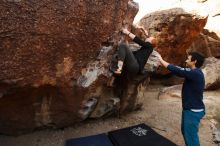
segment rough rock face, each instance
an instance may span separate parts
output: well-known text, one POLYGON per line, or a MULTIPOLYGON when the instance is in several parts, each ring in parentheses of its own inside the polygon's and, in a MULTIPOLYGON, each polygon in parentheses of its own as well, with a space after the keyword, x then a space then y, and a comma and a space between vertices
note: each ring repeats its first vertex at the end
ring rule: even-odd
MULTIPOLYGON (((186 57, 186 50, 190 47, 192 43, 202 31, 207 21, 207 18, 205 18, 195 15, 190 14, 183 11, 182 9, 176 8, 177 9, 172 9, 161 11, 160 11, 145 15, 140 21, 137 25, 144 27, 149 33, 149 35, 154 35, 158 37, 159 39, 159 44, 158 48, 154 48, 162 55, 163 58, 169 62, 179 65, 183 63, 186 57)), ((162 70, 162 72, 166 73, 166 70, 162 70)))
MULTIPOLYGON (((17 134, 43 127, 61 127, 69 125, 87 118, 95 108, 97 103, 109 98, 105 96, 106 91, 105 84, 109 74, 108 68, 111 55, 121 37, 118 32, 123 25, 130 25, 138 10, 138 6, 134 2, 126 0, 84 0, 86 1, 72 0, 68 1, 64 0, 52 1, 53 0, 33 1, 24 1, 18 0, 14 1, 4 0, 0 3, 0 97, 0 133, 9 134, 17 134)), ((134 107, 127 104, 124 108, 129 107, 134 107)), ((137 91, 132 96, 137 96, 137 91)), ((127 93, 123 93, 125 98, 127 93)))
POLYGON ((188 51, 196 51, 201 53, 207 57, 213 57, 220 58, 220 38, 213 32, 211 33, 207 32, 207 30, 202 31, 205 33, 201 33, 192 44, 189 49, 188 51))
POLYGON ((216 40, 220 40, 220 39, 216 33, 212 31, 211 32, 207 29, 203 29, 203 33, 202 31, 203 34, 212 38, 216 40))
POLYGON ((202 70, 204 74, 205 78, 205 89, 216 89, 220 87, 220 73, 219 75, 220 69, 220 60, 213 57, 208 57, 210 58, 206 58, 206 62, 205 60, 203 68, 202 70))

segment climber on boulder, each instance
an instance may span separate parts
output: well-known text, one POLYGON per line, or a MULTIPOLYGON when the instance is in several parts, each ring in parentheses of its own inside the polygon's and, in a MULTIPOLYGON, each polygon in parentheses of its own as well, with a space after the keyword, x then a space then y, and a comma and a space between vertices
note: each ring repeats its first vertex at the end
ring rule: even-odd
POLYGON ((121 29, 122 33, 130 37, 133 41, 141 46, 141 47, 139 50, 135 51, 132 52, 131 50, 126 43, 120 43, 118 47, 116 68, 115 66, 114 68, 110 67, 110 69, 113 73, 113 75, 108 84, 108 86, 113 86, 113 81, 114 83, 115 76, 120 76, 124 70, 125 71, 130 75, 128 76, 133 77, 137 75, 138 74, 143 74, 144 72, 144 67, 150 55, 153 51, 153 48, 157 46, 158 42, 158 41, 156 38, 152 37, 147 38, 145 41, 142 40, 138 37, 129 31, 125 28, 121 29))

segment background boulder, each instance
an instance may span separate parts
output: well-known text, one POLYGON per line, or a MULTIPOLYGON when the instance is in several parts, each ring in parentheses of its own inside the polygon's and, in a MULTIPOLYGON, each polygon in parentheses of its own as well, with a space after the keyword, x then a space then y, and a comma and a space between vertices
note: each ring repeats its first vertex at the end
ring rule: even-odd
POLYGON ((206 57, 213 57, 220 58, 220 38, 213 32, 209 32, 208 30, 204 29, 202 33, 197 37, 190 47, 188 51, 190 52, 191 51, 196 51, 201 53, 206 57))
MULTIPOLYGON (((138 23, 139 26, 143 27, 147 30, 148 30, 149 35, 156 36, 159 38, 159 46, 154 50, 157 50, 162 56, 165 60, 169 62, 174 64, 181 65, 183 64, 187 56, 186 51, 191 45, 192 43, 202 31, 207 21, 207 18, 196 15, 190 14, 183 11, 184 10, 179 8, 175 8, 173 9, 165 10, 152 13, 145 15, 138 23)), ((160 73, 164 73, 163 74, 167 73, 166 69, 161 69, 160 73)))
POLYGON ((204 74, 205 78, 205 89, 216 89, 220 87, 220 73, 219 75, 220 69, 220 60, 213 57, 209 57, 208 59, 207 57, 204 63, 202 70, 204 74))

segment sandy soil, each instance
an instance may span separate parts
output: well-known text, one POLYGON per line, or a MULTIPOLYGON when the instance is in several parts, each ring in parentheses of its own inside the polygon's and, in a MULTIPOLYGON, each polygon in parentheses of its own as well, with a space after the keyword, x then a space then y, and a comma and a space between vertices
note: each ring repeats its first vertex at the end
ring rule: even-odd
MULTIPOLYGON (((131 113, 126 115, 122 115, 120 118, 116 117, 112 117, 105 119, 101 119, 97 120, 91 119, 76 125, 61 130, 54 130, 48 129, 40 131, 36 131, 32 133, 16 137, 6 136, 0 135, 0 146, 63 146, 66 139, 73 138, 101 133, 142 123, 144 123, 152 127, 156 131, 169 139, 180 146, 184 146, 183 138, 182 137, 180 128, 181 110, 181 98, 170 98, 162 99, 158 100, 157 96, 161 86, 151 86, 145 93, 144 104, 142 109, 131 113)), ((212 123, 211 119, 216 116, 212 116, 214 110, 207 110, 207 113, 200 125, 200 138, 201 146, 219 146, 212 142, 212 132, 210 127, 212 123)), ((216 99, 210 98, 212 99, 205 99, 207 106, 211 108, 212 104, 216 104, 216 99)), ((220 91, 216 91, 212 92, 207 92, 206 95, 214 97, 220 97, 220 91)))

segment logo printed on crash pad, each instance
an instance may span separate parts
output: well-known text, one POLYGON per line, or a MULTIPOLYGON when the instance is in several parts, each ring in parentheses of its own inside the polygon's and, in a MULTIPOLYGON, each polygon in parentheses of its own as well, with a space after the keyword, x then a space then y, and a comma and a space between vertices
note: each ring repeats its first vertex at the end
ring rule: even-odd
POLYGON ((132 133, 138 136, 145 136, 146 135, 148 130, 144 129, 140 127, 136 127, 138 128, 134 128, 130 130, 132 133))

